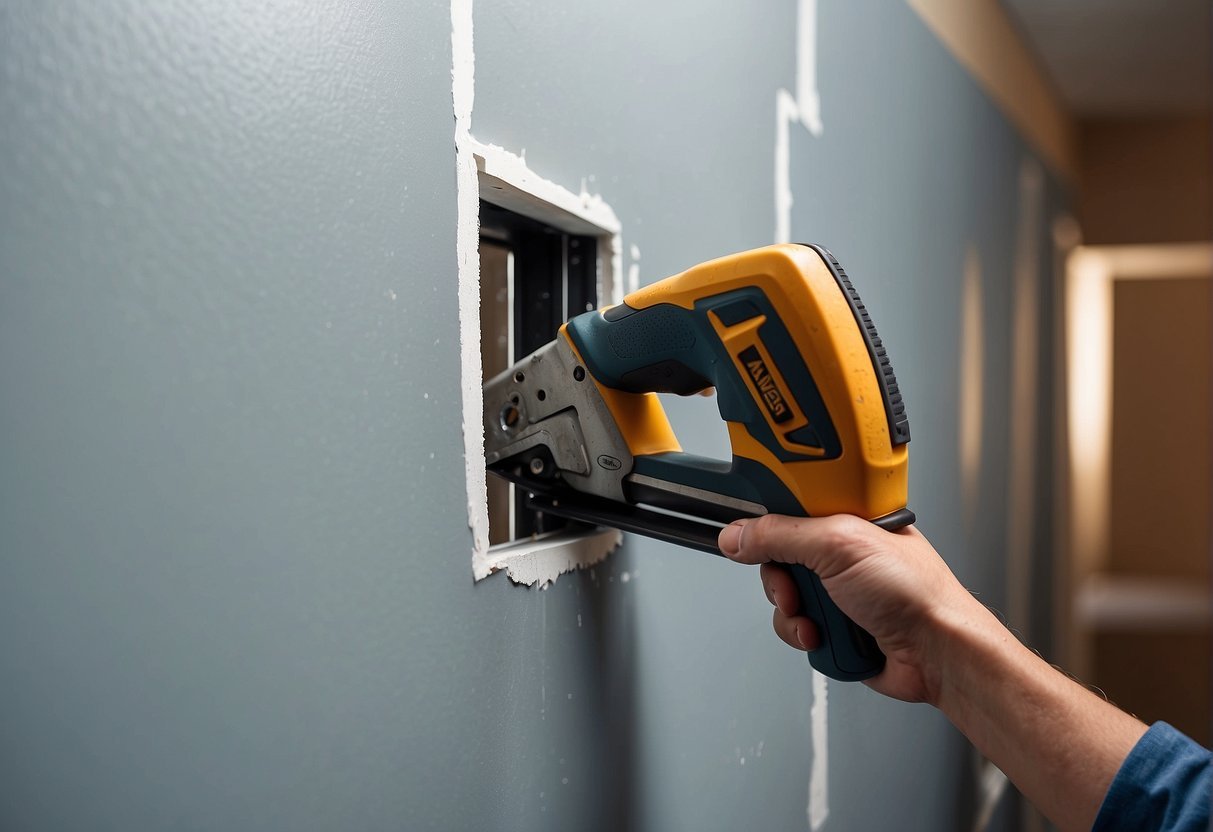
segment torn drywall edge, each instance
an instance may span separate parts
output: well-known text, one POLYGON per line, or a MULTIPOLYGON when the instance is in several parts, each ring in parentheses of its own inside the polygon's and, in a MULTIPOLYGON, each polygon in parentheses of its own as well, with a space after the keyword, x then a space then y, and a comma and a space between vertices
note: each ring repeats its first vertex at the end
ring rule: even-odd
POLYGON ((619 304, 623 302, 625 292, 622 277, 622 239, 620 234, 615 234, 610 237, 610 249, 609 272, 611 277, 608 285, 603 272, 599 271, 597 289, 599 298, 605 298, 609 296, 612 304, 619 304))
POLYGON ((588 192, 583 182, 578 194, 532 171, 523 156, 496 145, 476 141, 469 134, 468 146, 475 157, 482 191, 489 200, 510 210, 541 221, 570 233, 597 236, 604 242, 603 267, 597 272, 597 298, 617 304, 623 301, 621 222, 608 203, 599 195, 588 192))
POLYGON ((479 319, 479 195, 476 164, 470 139, 470 127, 474 98, 474 62, 472 0, 451 0, 452 42, 452 94, 455 122, 457 209, 457 228, 456 241, 461 370, 461 390, 468 522, 473 542, 473 569, 489 548, 486 474, 484 466, 479 319))
MULTIPOLYGON (((583 187, 578 194, 532 171, 524 157, 499 146, 478 141, 469 134, 463 136, 464 148, 475 160, 477 209, 481 193, 496 204, 571 233, 593 235, 608 244, 602 260, 610 265, 597 274, 598 297, 611 297, 614 303, 621 300, 621 253, 620 222, 612 209, 599 195, 590 193, 583 187)), ((561 537, 553 543, 526 541, 491 548, 478 546, 473 552, 473 574, 476 581, 504 568, 516 583, 548 585, 560 574, 600 561, 619 544, 619 532, 610 532, 612 544, 604 547, 601 536, 561 537)), ((478 419, 482 409, 482 400, 477 396, 474 409, 478 419)), ((483 436, 481 432, 479 451, 483 459, 483 436)), ((483 482, 483 464, 477 466, 483 482)))
POLYGON ((534 586, 543 589, 550 585, 562 574, 592 566, 602 561, 622 543, 622 534, 616 529, 597 529, 575 535, 556 533, 534 540, 526 540, 494 547, 490 549, 485 560, 489 572, 504 570, 514 583, 534 586))
POLYGON ((621 225, 614 212, 599 194, 590 194, 584 187, 576 194, 564 187, 537 174, 529 168, 524 157, 497 145, 480 142, 469 136, 468 145, 476 160, 477 169, 482 177, 508 187, 504 189, 504 194, 524 203, 529 207, 516 208, 512 205, 503 206, 571 233, 599 235, 619 234, 621 225))

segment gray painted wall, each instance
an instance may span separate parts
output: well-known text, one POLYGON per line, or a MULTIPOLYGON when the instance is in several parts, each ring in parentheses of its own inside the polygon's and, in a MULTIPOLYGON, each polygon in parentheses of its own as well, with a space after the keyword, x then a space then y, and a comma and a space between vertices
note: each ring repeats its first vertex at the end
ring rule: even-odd
MULTIPOLYGON (((7 829, 645 829, 804 828, 809 755, 810 674, 803 659, 775 642, 756 574, 687 551, 636 540, 605 564, 540 591, 515 588, 502 576, 472 585, 459 422, 450 12, 443 4, 11 1, 0 16, 0 600, 0 825, 7 829)), ((1018 166, 1027 151, 998 113, 904 4, 822 0, 819 27, 824 136, 792 130, 793 236, 831 245, 857 281, 893 353, 913 419, 912 501, 926 530, 967 583, 1001 604, 1011 256, 1018 166), (978 529, 964 535, 955 454, 959 293, 964 248, 972 240, 985 264, 987 456, 978 529)), ((526 154, 533 169, 575 190, 589 174, 640 249, 646 282, 716 255, 773 241, 774 90, 793 86, 795 3, 480 3, 475 10, 477 82, 473 135, 526 154)), ((859 685, 830 685, 830 829, 967 829, 972 804, 970 761, 964 742, 930 709, 886 701, 859 685)), ((699 399, 672 408, 690 444, 724 451, 699 399)))

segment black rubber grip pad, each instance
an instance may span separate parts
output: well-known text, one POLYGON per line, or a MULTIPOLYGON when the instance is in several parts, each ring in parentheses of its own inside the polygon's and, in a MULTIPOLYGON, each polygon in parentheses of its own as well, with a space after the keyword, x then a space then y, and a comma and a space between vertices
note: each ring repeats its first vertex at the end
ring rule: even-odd
POLYGON ((814 244, 804 244, 816 251, 824 260, 843 292, 855 316, 871 357, 881 391, 893 447, 911 441, 908 417, 899 387, 886 350, 866 308, 841 265, 828 249, 814 244))

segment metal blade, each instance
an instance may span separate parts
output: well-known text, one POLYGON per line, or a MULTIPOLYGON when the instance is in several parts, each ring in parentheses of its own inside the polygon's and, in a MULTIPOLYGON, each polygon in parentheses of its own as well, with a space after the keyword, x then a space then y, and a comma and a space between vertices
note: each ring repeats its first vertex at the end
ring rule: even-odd
POLYGON ((716 542, 722 525, 695 521, 688 518, 654 511, 630 504, 616 502, 568 490, 557 493, 531 494, 528 498, 528 505, 540 511, 596 525, 612 527, 680 545, 722 557, 716 542))

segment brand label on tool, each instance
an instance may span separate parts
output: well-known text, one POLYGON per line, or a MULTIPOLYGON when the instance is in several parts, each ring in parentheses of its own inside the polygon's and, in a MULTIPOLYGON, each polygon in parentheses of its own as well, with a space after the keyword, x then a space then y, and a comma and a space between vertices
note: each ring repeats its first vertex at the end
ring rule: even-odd
POLYGON ((793 415, 784 394, 779 388, 756 347, 750 346, 740 352, 738 356, 741 362, 746 369, 746 373, 773 420, 777 423, 783 423, 792 419, 793 415))

